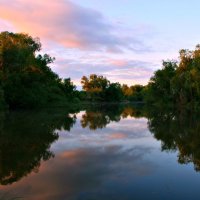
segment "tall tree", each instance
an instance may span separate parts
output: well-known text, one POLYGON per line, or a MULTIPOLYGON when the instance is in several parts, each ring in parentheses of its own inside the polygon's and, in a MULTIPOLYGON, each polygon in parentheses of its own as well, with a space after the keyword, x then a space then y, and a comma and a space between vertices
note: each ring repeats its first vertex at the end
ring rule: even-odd
POLYGON ((158 70, 155 72, 153 77, 151 78, 147 87, 146 94, 146 101, 152 103, 164 103, 173 102, 172 80, 175 75, 177 66, 177 62, 171 61, 164 61, 163 64, 163 69, 158 70))
POLYGON ((89 77, 89 78, 85 76, 82 77, 81 82, 83 89, 83 90, 87 92, 88 96, 89 99, 96 100, 103 100, 105 97, 105 91, 109 86, 110 83, 105 77, 96 75, 97 74, 91 74, 89 77))
POLYGON ((2 32, 0 35, 0 86, 3 91, 6 103, 11 107, 15 108, 22 107, 29 107, 27 108, 42 106, 46 104, 54 102, 63 100, 64 101, 70 88, 66 89, 69 81, 67 80, 62 81, 56 73, 54 73, 48 65, 54 61, 55 59, 46 54, 40 56, 39 52, 41 49, 41 44, 38 38, 33 38, 27 34, 21 33, 16 33, 2 32), (61 89, 65 87, 65 90, 61 89))

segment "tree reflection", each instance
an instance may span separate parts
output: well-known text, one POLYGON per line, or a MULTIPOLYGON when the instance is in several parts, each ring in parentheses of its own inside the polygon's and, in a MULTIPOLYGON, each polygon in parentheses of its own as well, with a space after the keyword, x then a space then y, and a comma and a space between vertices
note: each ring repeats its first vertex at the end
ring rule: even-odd
POLYGON ((144 115, 143 111, 143 107, 136 107, 128 106, 124 108, 121 114, 122 118, 126 118, 130 116, 130 117, 139 118, 143 117, 144 115))
POLYGON ((86 112, 82 115, 81 124, 83 128, 89 127, 92 130, 101 129, 105 127, 110 123, 114 121, 114 122, 118 122, 123 118, 127 118, 128 116, 137 118, 142 116, 142 113, 141 108, 139 108, 135 106, 129 105, 125 105, 115 104, 113 105, 97 107, 97 106, 86 110, 86 112))
POLYGON ((149 112, 149 121, 148 123, 150 131, 154 134, 155 138, 162 141, 162 150, 171 151, 178 150, 178 162, 182 164, 186 164, 192 162, 196 171, 200 171, 200 116, 198 113, 194 113, 189 111, 183 111, 176 112, 168 110, 163 111, 159 109, 149 112))
POLYGON ((82 115, 81 124, 83 128, 88 127, 92 130, 101 129, 105 127, 113 121, 119 122, 123 118, 132 117, 137 118, 144 117, 148 118, 148 124, 149 130, 153 133, 155 138, 161 141, 161 147, 163 151, 178 151, 178 162, 182 164, 186 164, 192 162, 196 171, 200 171, 200 114, 189 111, 184 110, 178 111, 169 107, 170 108, 141 107, 117 105, 111 105, 113 106, 105 107, 107 106, 90 108, 82 115))
POLYGON ((50 149, 51 144, 58 139, 58 135, 55 130, 61 129, 70 130, 76 120, 75 116, 70 116, 65 113, 61 112, 49 111, 44 111, 42 112, 17 112, 7 115, 8 116, 3 115, 1 116, 0 131, 0 183, 3 185, 10 184, 17 181, 28 174, 33 171, 36 172, 38 171, 40 164, 42 160, 47 160, 54 156, 50 149))
POLYGON ((85 114, 82 115, 81 124, 83 128, 84 128, 88 126, 91 130, 96 130, 97 128, 101 128, 101 129, 105 127, 106 125, 110 123, 110 118, 104 113, 100 112, 96 112, 86 111, 85 114))

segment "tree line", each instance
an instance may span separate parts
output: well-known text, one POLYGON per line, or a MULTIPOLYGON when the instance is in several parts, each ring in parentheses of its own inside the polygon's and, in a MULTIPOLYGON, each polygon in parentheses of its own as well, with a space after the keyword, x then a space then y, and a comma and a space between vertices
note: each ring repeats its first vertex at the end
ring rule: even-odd
POLYGON ((56 59, 47 54, 41 55, 40 53, 42 46, 39 39, 35 38, 23 33, 0 32, 0 109, 7 107, 12 108, 30 108, 55 105, 67 105, 72 103, 87 102, 120 102, 124 101, 143 102, 152 105, 171 105, 180 107, 182 106, 197 109, 199 105, 200 91, 200 45, 197 45, 195 51, 185 50, 180 50, 180 61, 164 61, 162 69, 156 70, 146 87, 138 84, 130 86, 116 82, 112 83, 105 77, 100 75, 92 74, 89 77, 83 76, 81 80, 82 87, 82 91, 78 91, 70 78, 62 79, 48 66, 56 59))
POLYGON ((115 102, 126 101, 126 100, 130 101, 134 101, 141 102, 143 99, 143 92, 144 86, 140 85, 134 85, 129 87, 129 86, 125 84, 121 85, 119 82, 111 83, 106 77, 100 76, 102 75, 91 74, 89 77, 83 76, 81 80, 81 83, 83 87, 83 99, 87 101, 108 102, 115 102))

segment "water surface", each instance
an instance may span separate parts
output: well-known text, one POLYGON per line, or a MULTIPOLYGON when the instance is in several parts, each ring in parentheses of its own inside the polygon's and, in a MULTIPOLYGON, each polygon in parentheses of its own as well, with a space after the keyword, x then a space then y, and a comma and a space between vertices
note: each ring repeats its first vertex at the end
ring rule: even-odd
POLYGON ((148 199, 198 199, 200 194, 199 186, 200 184, 200 123, 198 116, 193 116, 183 113, 178 113, 159 111, 151 111, 130 106, 116 106, 98 107, 94 107, 86 110, 73 112, 68 112, 64 110, 53 110, 25 112, 16 112, 1 115, 0 134, 0 197, 4 199, 8 199, 12 197, 22 197, 22 199, 35 200, 65 200, 100 200, 104 199, 129 200, 135 199, 139 200, 148 199))

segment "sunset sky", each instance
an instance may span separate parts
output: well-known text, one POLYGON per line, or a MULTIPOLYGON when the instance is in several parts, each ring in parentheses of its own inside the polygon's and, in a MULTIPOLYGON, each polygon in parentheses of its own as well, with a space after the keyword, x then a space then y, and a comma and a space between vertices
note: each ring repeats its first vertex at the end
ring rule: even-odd
POLYGON ((60 0, 0 0, 0 31, 26 32, 35 37, 39 37, 43 46, 42 52, 57 58, 52 69, 64 78, 70 77, 76 85, 80 86, 80 80, 83 75, 87 75, 94 73, 105 76, 113 82, 125 83, 129 85, 136 84, 146 84, 155 70, 162 67, 162 60, 171 59, 178 59, 178 53, 181 48, 194 49, 195 45, 200 43, 200 28, 199 24, 200 14, 199 10, 200 6, 200 1, 196 0, 167 0, 165 1, 157 0, 60 0))

